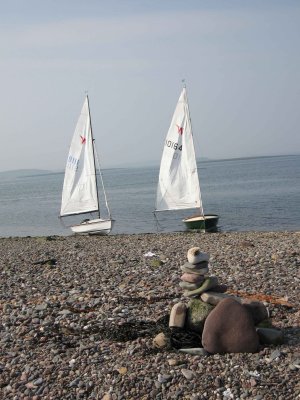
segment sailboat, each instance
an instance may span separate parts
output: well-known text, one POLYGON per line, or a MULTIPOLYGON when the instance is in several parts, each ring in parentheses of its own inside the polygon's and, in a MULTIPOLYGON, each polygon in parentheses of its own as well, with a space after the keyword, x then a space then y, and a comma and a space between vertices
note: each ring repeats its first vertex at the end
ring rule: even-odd
POLYGON ((107 234, 111 231, 114 220, 112 219, 108 204, 99 162, 94 142, 91 120, 89 101, 88 95, 86 96, 75 130, 71 143, 65 169, 65 173, 62 194, 60 218, 71 216, 91 214, 96 216, 95 220, 86 218, 79 223, 70 226, 71 230, 77 234, 107 234), (97 172, 96 163, 98 168, 105 203, 107 218, 100 218, 100 207, 98 189, 97 172))
POLYGON ((178 101, 175 110, 165 141, 163 151, 160 167, 159 177, 156 200, 156 207, 155 211, 162 211, 192 209, 200 209, 196 215, 183 219, 184 223, 188 229, 194 229, 208 231, 216 230, 219 216, 215 214, 204 214, 199 180, 193 138, 192 128, 189 109, 186 87, 184 85, 178 101))

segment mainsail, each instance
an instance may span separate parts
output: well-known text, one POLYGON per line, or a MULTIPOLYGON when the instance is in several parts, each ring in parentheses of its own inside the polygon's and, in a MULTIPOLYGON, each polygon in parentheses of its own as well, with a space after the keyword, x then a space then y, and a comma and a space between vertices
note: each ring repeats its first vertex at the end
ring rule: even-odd
POLYGON ((64 216, 85 213, 99 210, 94 153, 88 97, 86 97, 76 127, 72 140, 67 160, 65 171, 65 175, 63 187, 61 209, 60 216, 64 216))
POLYGON ((203 215, 203 211, 197 167, 194 147, 191 123, 187 98, 186 88, 184 87, 179 98, 164 145, 160 168, 156 202, 156 211, 172 210, 196 208, 200 208, 200 214, 203 215))

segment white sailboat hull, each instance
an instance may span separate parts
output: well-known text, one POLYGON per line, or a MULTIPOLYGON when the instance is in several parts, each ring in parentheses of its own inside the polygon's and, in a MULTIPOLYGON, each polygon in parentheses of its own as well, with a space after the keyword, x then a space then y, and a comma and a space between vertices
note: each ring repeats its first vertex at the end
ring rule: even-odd
POLYGON ((104 235, 109 234, 113 226, 114 220, 108 219, 95 219, 91 220, 85 221, 77 225, 71 226, 71 229, 74 233, 79 234, 93 234, 104 235))

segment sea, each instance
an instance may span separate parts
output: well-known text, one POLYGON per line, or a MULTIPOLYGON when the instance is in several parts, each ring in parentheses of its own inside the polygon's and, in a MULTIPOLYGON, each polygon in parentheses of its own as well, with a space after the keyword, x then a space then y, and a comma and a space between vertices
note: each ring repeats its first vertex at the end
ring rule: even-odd
MULTIPOLYGON (((265 231, 300 231, 300 155, 276 156, 202 161, 198 163, 198 169, 204 213, 219 214, 219 232, 265 231)), ((62 186, 64 177, 63 172, 44 173, 18 171, 14 172, 0 173, 0 237, 70 235, 69 221, 64 220, 63 225, 59 218, 62 186)), ((104 169, 102 172, 111 212, 115 222, 112 234, 129 234, 186 231, 182 219, 194 214, 196 210, 161 212, 154 215, 156 192, 159 171, 158 167, 120 168, 104 169)))

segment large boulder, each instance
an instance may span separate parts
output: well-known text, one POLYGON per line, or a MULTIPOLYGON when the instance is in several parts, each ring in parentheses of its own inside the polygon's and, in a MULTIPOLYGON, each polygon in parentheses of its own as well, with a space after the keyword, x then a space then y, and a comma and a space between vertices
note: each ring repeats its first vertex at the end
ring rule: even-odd
POLYGON ((235 300, 227 298, 223 300, 211 311, 206 319, 202 335, 202 344, 205 350, 212 354, 219 353, 243 353, 247 352, 252 353, 257 351, 259 346, 259 340, 257 332, 256 332, 253 319, 250 313, 245 307, 235 300))
POLYGON ((254 300, 248 299, 242 299, 242 303, 248 310, 252 316, 254 321, 255 325, 269 318, 269 314, 268 310, 264 304, 262 302, 254 300))
POLYGON ((202 333, 204 325, 205 320, 214 307, 211 305, 203 302, 199 299, 194 299, 189 302, 187 310, 186 321, 186 328, 190 330, 194 331, 198 333, 202 333))

